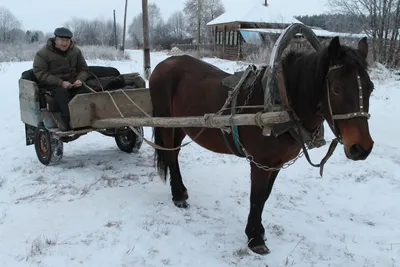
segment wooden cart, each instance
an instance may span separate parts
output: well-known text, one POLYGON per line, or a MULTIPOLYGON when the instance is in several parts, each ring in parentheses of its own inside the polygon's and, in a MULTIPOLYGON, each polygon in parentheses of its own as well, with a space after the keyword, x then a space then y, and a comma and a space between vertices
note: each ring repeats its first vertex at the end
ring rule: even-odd
MULTIPOLYGON (((21 119, 25 126, 26 145, 34 145, 37 156, 40 162, 45 165, 55 165, 62 159, 63 153, 63 143, 74 141, 81 136, 93 131, 115 138, 115 141, 119 149, 128 153, 137 153, 143 144, 143 127, 139 126, 135 127, 136 132, 140 133, 140 137, 129 128, 125 126, 117 127, 99 127, 95 128, 91 127, 93 118, 111 118, 117 116, 116 110, 108 93, 100 92, 85 94, 75 96, 69 104, 71 119, 70 125, 72 130, 68 131, 60 131, 53 117, 54 113, 59 112, 52 107, 54 100, 50 94, 40 89, 36 82, 26 79, 19 79, 19 98, 21 119)), ((143 95, 145 103, 150 103, 148 96, 148 89, 130 89, 124 88, 109 93, 119 102, 123 111, 130 110, 126 107, 133 105, 126 103, 126 94, 134 98, 143 95)), ((146 82, 139 76, 139 84, 143 86, 146 82)), ((126 114, 129 116, 138 114, 130 111, 126 114)), ((125 74, 130 77, 137 74, 125 74)))

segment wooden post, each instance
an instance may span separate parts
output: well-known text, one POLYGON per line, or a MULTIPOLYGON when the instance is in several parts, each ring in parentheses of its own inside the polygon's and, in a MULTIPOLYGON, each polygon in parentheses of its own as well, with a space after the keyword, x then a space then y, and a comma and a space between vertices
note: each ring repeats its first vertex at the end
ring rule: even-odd
POLYGON ((151 74, 150 53, 149 42, 149 30, 148 9, 148 0, 142 0, 143 28, 143 39, 144 59, 144 73, 145 79, 149 79, 149 78, 151 74))
POLYGON ((122 51, 126 50, 125 49, 125 45, 126 31, 126 22, 127 12, 128 0, 125 0, 125 8, 124 21, 123 36, 122 51))
POLYGON ((113 10, 114 20, 114 45, 117 50, 117 35, 116 22, 116 18, 115 9, 113 10))
POLYGON ((198 57, 200 57, 200 45, 201 23, 201 0, 198 0, 198 23, 197 27, 198 25, 197 34, 197 49, 198 57))
POLYGON ((241 60, 241 41, 240 37, 241 35, 240 31, 241 27, 241 23, 240 25, 239 23, 237 31, 237 36, 236 41, 237 41, 235 45, 237 45, 238 51, 237 60, 241 60))

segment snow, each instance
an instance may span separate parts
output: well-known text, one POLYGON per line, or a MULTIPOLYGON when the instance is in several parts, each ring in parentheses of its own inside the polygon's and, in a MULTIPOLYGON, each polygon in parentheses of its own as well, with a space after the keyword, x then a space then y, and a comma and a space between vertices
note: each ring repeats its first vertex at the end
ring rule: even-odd
MULTIPOLYGON (((371 98, 370 130, 375 142, 374 150, 366 161, 356 162, 347 160, 340 145, 326 166, 323 179, 319 177, 318 170, 309 166, 304 157, 287 169, 280 172, 263 214, 263 221, 271 254, 264 256, 255 255, 246 248, 245 226, 249 209, 249 166, 245 159, 212 153, 193 143, 182 149, 180 158, 183 180, 189 192, 191 207, 186 210, 176 209, 171 200, 170 187, 157 176, 153 164, 153 149, 145 143, 138 154, 126 154, 118 150, 113 139, 96 133, 91 133, 65 145, 63 159, 58 166, 46 167, 38 163, 33 146, 25 146, 24 128, 20 120, 17 82, 21 72, 31 67, 32 62, 0 63, 1 91, 0 120, 3 126, 0 144, 0 266, 55 266, 59 267, 84 266, 144 266, 267 266, 314 266, 347 267, 400 266, 400 212, 398 205, 400 198, 400 162, 398 137, 400 133, 400 107, 395 100, 400 99, 399 80, 395 75, 378 65, 371 73, 376 89, 371 98)), ((132 60, 121 62, 89 61, 90 64, 115 66, 122 72, 143 71, 142 55, 141 51, 131 51, 132 60)), ((212 59, 205 60, 231 73, 246 68, 246 63, 212 59)), ((317 162, 326 152, 327 146, 310 152, 312 159, 317 162)), ((169 55, 163 53, 152 53, 152 67, 169 55)), ((151 128, 145 128, 146 137, 151 138, 151 128)), ((327 126, 326 139, 333 138, 327 126)))
POLYGON ((279 4, 278 1, 269 1, 268 7, 264 5, 260 2, 258 2, 253 5, 249 4, 247 1, 240 4, 228 7, 226 12, 213 20, 207 23, 207 25, 213 25, 229 23, 234 22, 275 23, 286 24, 299 23, 303 23, 299 21, 300 20, 295 19, 293 14, 288 14, 287 11, 288 11, 287 7, 279 4))

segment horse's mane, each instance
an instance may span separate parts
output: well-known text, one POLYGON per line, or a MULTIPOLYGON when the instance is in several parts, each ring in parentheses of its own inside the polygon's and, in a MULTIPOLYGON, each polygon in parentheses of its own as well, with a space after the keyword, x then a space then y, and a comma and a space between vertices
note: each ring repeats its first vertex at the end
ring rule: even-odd
MULTIPOLYGON (((324 47, 321 51, 312 53, 300 52, 292 50, 287 53, 281 60, 284 69, 286 86, 289 99, 295 105, 302 105, 315 106, 317 102, 321 99, 323 92, 325 80, 330 62, 328 56, 328 47, 324 47)), ((341 48, 341 54, 338 62, 346 68, 352 69, 356 68, 360 70, 367 71, 368 69, 368 62, 360 55, 358 51, 348 46, 342 45, 341 48)), ((280 97, 276 79, 276 70, 273 69, 271 85, 264 93, 267 94, 267 108, 280 103, 280 97)))

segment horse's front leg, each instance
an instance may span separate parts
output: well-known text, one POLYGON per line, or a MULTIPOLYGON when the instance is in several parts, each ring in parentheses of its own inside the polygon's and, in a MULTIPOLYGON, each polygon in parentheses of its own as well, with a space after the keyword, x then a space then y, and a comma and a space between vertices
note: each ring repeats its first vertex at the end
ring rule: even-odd
POLYGON ((266 245, 264 240, 264 236, 265 230, 262 224, 262 214, 264 206, 266 201, 269 198, 275 179, 280 171, 266 171, 257 167, 252 162, 251 167, 251 180, 250 211, 248 218, 248 222, 245 231, 248 238, 248 247, 254 252, 258 254, 268 254, 270 251, 266 245))

